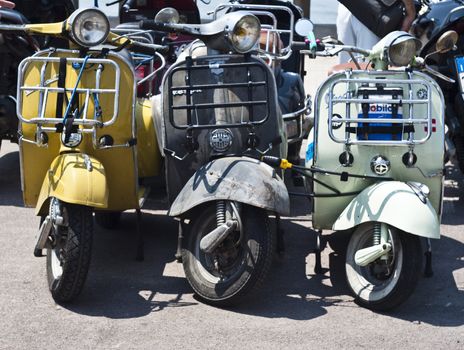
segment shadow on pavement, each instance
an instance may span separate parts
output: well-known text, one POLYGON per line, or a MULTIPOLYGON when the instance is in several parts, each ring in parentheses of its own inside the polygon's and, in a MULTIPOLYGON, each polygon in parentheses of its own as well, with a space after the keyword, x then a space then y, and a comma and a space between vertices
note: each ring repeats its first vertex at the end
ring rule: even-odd
POLYGON ((170 307, 183 307, 197 304, 195 303, 182 301, 182 295, 191 293, 189 285, 183 277, 164 276, 166 264, 174 260, 177 238, 177 222, 166 216, 145 213, 142 218, 142 228, 144 233, 145 249, 145 259, 142 263, 135 260, 136 250, 136 216, 134 212, 123 213, 119 229, 113 230, 106 230, 99 227, 95 223, 95 233, 91 268, 83 292, 76 302, 66 307, 77 313, 93 316, 101 316, 117 319, 142 317, 152 312, 158 312, 170 307))
POLYGON ((20 167, 19 154, 18 150, 4 154, 0 156, 0 205, 11 206, 23 206, 23 202, 21 188, 20 167))
MULTIPOLYGON (((161 213, 153 211, 166 209, 166 203, 156 198, 151 198, 146 205, 152 211, 144 213, 142 225, 145 239, 145 262, 135 262, 136 241, 135 236, 135 214, 131 212, 123 214, 120 228, 111 232, 96 226, 92 265, 83 293, 76 303, 66 308, 80 314, 117 319, 142 317, 153 312, 165 311, 173 307, 189 308, 201 302, 191 298, 192 291, 183 275, 181 265, 173 264, 177 241, 177 222, 161 213)), ((229 312, 239 313, 268 318, 286 318, 294 320, 310 320, 327 314, 330 307, 345 307, 356 308, 345 281, 344 258, 327 250, 323 252, 326 271, 321 275, 314 275, 314 257, 312 253, 316 245, 316 233, 308 228, 309 224, 306 218, 309 211, 308 201, 303 198, 292 199, 292 210, 297 219, 286 218, 281 221, 285 232, 286 252, 284 258, 276 258, 269 275, 263 286, 252 296, 235 307, 227 308, 229 312)), ((435 275, 428 279, 422 278, 415 292, 406 302, 386 315, 416 323, 423 323, 446 327, 456 327, 464 325, 464 291, 461 285, 457 287, 453 273, 464 268, 464 244, 444 235, 441 240, 433 242, 434 246, 433 264, 435 275)), ((457 216, 445 213, 445 218, 457 216)), ((456 190, 456 196, 460 196, 460 190, 456 190)), ((448 197, 451 189, 447 189, 448 197)))

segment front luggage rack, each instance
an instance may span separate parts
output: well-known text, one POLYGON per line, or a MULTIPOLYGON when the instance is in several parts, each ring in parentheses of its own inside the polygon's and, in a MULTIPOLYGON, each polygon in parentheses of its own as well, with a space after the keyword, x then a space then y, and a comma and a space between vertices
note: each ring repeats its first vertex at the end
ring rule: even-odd
MULTIPOLYGON (((65 102, 73 91, 83 96, 84 105, 79 105, 81 112, 80 117, 74 119, 73 124, 83 126, 80 131, 89 133, 94 132, 94 127, 106 127, 114 124, 118 116, 119 104, 120 69, 117 63, 111 59, 93 58, 81 58, 69 57, 63 58, 50 56, 55 51, 50 51, 49 56, 33 56, 23 60, 18 69, 17 108, 17 115, 22 123, 39 125, 43 131, 56 131, 56 127, 51 126, 63 123, 63 118, 55 117, 58 111, 55 106, 47 107, 51 95, 55 94, 57 99, 61 96, 65 102), (94 74, 94 83, 92 87, 75 86, 71 86, 55 87, 49 86, 59 81, 60 69, 64 59, 65 69, 69 72, 74 69, 78 71, 84 62, 91 68, 93 73, 85 72, 86 75, 94 74), (113 115, 109 118, 105 116, 106 122, 92 109, 88 109, 92 99, 98 101, 100 95, 113 95, 112 109, 113 115), (23 115, 24 100, 34 93, 39 93, 37 113, 31 112, 27 117, 23 115), (25 73, 34 68, 32 64, 36 64, 40 72, 38 85, 25 85, 25 73), (111 83, 112 88, 101 88, 103 71, 110 66, 115 70, 114 79, 111 83), (57 73, 51 77, 53 71, 57 73), (50 66, 56 69, 48 69, 50 66), (48 124, 48 127, 41 127, 48 124)), ((90 80, 86 79, 86 86, 90 80)))
POLYGON ((207 58, 192 59, 188 56, 185 63, 174 67, 167 73, 168 95, 168 110, 169 120, 173 128, 187 130, 202 129, 214 129, 219 125, 223 128, 230 128, 251 127, 265 123, 268 119, 270 114, 269 100, 270 96, 269 91, 269 75, 264 65, 258 62, 246 61, 231 63, 225 63, 229 60, 240 56, 211 56, 207 58), (223 75, 226 70, 238 68, 247 72, 247 81, 222 81, 218 78, 215 82, 201 83, 200 79, 212 79, 216 76, 223 75), (246 98, 228 102, 227 97, 214 97, 214 92, 228 91, 232 90, 237 91, 242 88, 241 93, 246 92, 246 98), (228 120, 224 121, 212 120, 205 121, 204 116, 209 111, 211 115, 216 116, 217 109, 222 109, 224 115, 228 116, 228 120), (175 74, 185 75, 184 85, 175 84, 173 78, 175 74), (200 102, 194 97, 198 94, 202 95, 200 102), (240 114, 239 121, 230 115, 236 116, 240 114), (256 80, 257 75, 262 78, 256 80), (206 98, 209 93, 210 99, 206 98), (237 111, 241 113, 233 113, 237 111))
POLYGON ((429 82, 423 79, 413 79, 413 73, 407 70, 405 79, 390 78, 389 75, 401 73, 396 71, 382 72, 369 72, 366 79, 366 72, 346 71, 346 78, 338 79, 330 85, 327 97, 328 111, 328 132, 331 139, 335 142, 350 145, 401 145, 412 146, 425 143, 431 136, 435 126, 432 116, 432 87, 429 82), (334 91, 342 84, 346 85, 343 89, 344 93, 334 91), (358 113, 353 117, 353 107, 357 107, 358 113), (345 104, 344 108, 336 108, 340 104, 345 104), (423 132, 418 132, 419 127, 423 128, 423 132), (414 92, 420 97, 414 98, 414 92), (340 128, 344 131, 336 131, 340 128))

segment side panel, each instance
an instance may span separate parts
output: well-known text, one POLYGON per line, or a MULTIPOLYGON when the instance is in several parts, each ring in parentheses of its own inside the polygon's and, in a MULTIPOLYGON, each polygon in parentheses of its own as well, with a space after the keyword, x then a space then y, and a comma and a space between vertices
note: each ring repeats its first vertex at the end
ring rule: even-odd
POLYGON ((161 157, 152 115, 152 103, 146 99, 138 99, 136 106, 137 134, 137 156, 139 173, 139 177, 142 178, 156 176, 160 175, 161 163, 161 157))
POLYGON ((254 159, 242 157, 228 157, 215 160, 203 166, 190 178, 173 203, 169 212, 169 216, 178 216, 197 206, 210 201, 223 200, 237 201, 288 216, 290 208, 288 193, 284 183, 273 168, 254 159))
MULTIPOLYGON (((349 150, 353 156, 354 160, 351 166, 345 167, 341 165, 339 157, 345 150, 345 144, 335 142, 329 137, 328 122, 328 92, 332 84, 338 80, 345 77, 345 73, 337 73, 326 80, 319 89, 316 98, 315 111, 316 111, 314 136, 307 144, 313 146, 313 152, 309 150, 308 155, 314 155, 314 159, 308 158, 306 165, 337 172, 346 172, 360 175, 377 176, 371 169, 371 160, 378 155, 382 155, 390 161, 391 169, 385 176, 402 182, 415 181, 427 185, 430 189, 430 202, 436 213, 441 214, 442 187, 444 159, 444 110, 442 94, 438 86, 430 77, 418 72, 413 72, 413 79, 427 81, 431 86, 433 131, 429 140, 424 143, 414 147, 414 152, 417 156, 417 162, 414 167, 406 167, 401 158, 410 150, 407 145, 390 146, 352 145, 349 150)), ((313 226, 318 229, 331 229, 335 221, 355 196, 339 196, 327 198, 314 198, 313 226)), ((350 178, 345 182, 340 180, 339 176, 328 175, 317 173, 315 178, 337 189, 341 192, 360 192, 377 181, 373 180, 350 178)), ((401 71, 377 72, 367 73, 363 71, 354 71, 353 78, 372 78, 407 79, 406 73, 401 71)), ((333 98, 344 98, 348 91, 356 95, 356 86, 344 83, 336 85, 333 98)), ((411 90, 408 84, 397 84, 397 88, 403 90, 405 100, 410 95, 414 99, 421 99, 421 91, 411 90)), ((346 103, 334 103, 334 112, 344 119, 347 114, 346 103)), ((335 194, 319 183, 314 183, 314 193, 319 194, 335 194)), ((426 135, 426 125, 415 126, 415 136, 419 139, 426 135)), ((417 109, 413 118, 424 118, 427 114, 425 103, 417 109)), ((350 115, 355 118, 360 110, 360 103, 350 103, 350 115)), ((345 138, 344 126, 337 128, 333 127, 335 136, 339 138, 345 138)), ((402 109, 404 119, 409 118, 409 110, 405 105, 402 109)), ((378 181, 382 181, 382 177, 378 175, 378 181)))
POLYGON ((36 214, 42 213, 47 209, 45 205, 50 197, 55 197, 67 203, 82 205, 94 208, 106 208, 108 205, 108 184, 106 178, 105 170, 101 162, 89 156, 78 153, 68 153, 59 156, 53 161, 43 181, 36 208, 36 214))

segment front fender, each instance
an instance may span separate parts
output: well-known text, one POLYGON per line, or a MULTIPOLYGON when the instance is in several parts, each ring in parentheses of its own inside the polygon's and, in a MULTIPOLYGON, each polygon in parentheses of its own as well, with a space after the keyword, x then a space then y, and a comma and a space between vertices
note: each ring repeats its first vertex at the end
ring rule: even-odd
POLYGON ((290 209, 288 192, 283 181, 271 167, 257 160, 245 157, 228 157, 215 160, 201 167, 188 181, 171 206, 169 216, 178 216, 201 204, 212 201, 223 200, 235 201, 272 211, 284 215, 288 215, 290 209))
POLYGON ((354 227, 362 223, 374 221, 386 223, 403 231, 416 235, 429 238, 440 238, 440 224, 438 216, 428 199, 424 204, 409 185, 403 182, 394 181, 388 182, 386 181, 370 186, 356 196, 340 215, 333 225, 333 231, 346 230, 354 227))
POLYGON ((79 153, 66 153, 60 155, 54 159, 44 179, 39 196, 36 208, 36 215, 43 214, 47 209, 45 205, 50 197, 55 197, 65 202, 73 204, 83 205, 95 208, 106 208, 108 205, 108 183, 107 185, 105 170, 101 162, 90 156, 79 153))

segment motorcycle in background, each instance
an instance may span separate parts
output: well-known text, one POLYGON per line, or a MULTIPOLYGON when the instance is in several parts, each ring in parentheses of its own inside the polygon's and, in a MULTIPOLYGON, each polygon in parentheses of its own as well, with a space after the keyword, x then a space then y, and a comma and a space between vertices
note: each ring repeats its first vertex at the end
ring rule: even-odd
MULTIPOLYGON (((42 47, 51 46, 49 45, 59 46, 60 42, 51 41, 45 37, 37 39, 24 33, 19 35, 8 33, 2 33, 0 36, 0 146, 3 139, 18 142, 18 120, 16 116, 16 97, 17 71, 19 63, 25 58, 30 56, 42 47)), ((11 24, 20 25, 30 23, 40 23, 55 22, 68 17, 74 9, 74 7, 71 1, 55 1, 47 0, 41 1, 37 5, 37 1, 17 0, 15 9, 0 8, 0 25, 7 25, 11 24)))
POLYGON ((257 46, 261 29, 260 23, 256 16, 247 11, 230 12, 210 23, 201 25, 177 23, 178 15, 176 9, 166 8, 158 13, 155 20, 143 20, 140 28, 158 31, 184 33, 199 39, 187 47, 165 74, 160 95, 154 97, 154 112, 155 126, 165 160, 168 199, 170 204, 169 215, 180 219, 178 256, 182 261, 187 280, 197 295, 206 302, 215 305, 231 305, 261 285, 269 271, 275 250, 277 234, 270 228, 269 215, 275 215, 277 222, 280 215, 289 213, 289 199, 281 174, 257 159, 264 154, 280 157, 286 155, 287 145, 283 122, 277 100, 277 92, 273 72, 265 62, 252 54, 257 46))
MULTIPOLYGON (((139 25, 139 21, 145 19, 151 19, 161 10, 167 6, 174 8, 179 12, 179 21, 188 24, 200 23, 200 15, 195 1, 191 0, 174 1, 156 0, 141 2, 134 0, 117 0, 112 2, 107 3, 106 6, 120 5, 119 14, 120 24, 112 29, 113 32, 130 38, 137 41, 156 44, 164 45, 169 49, 163 55, 166 61, 165 70, 176 61, 177 57, 187 45, 194 40, 191 36, 183 34, 169 35, 161 31, 148 30, 140 31, 139 25)), ((158 74, 155 79, 151 79, 153 71, 158 68, 161 62, 150 60, 150 57, 138 54, 134 54, 133 58, 136 62, 136 73, 140 79, 148 79, 152 82, 148 84, 139 85, 138 92, 138 97, 147 96, 151 96, 158 93, 161 85, 161 79, 165 72, 158 74)))
MULTIPOLYGON (((429 76, 417 70, 425 67, 414 58, 420 42, 406 32, 397 31, 389 34, 370 50, 322 42, 316 47, 318 56, 333 56, 343 50, 365 56, 377 70, 348 70, 333 74, 320 86, 315 99, 315 125, 309 136, 305 167, 291 164, 284 160, 263 156, 263 162, 282 168, 292 169, 308 178, 308 193, 289 193, 312 198, 312 221, 314 229, 321 234, 322 230, 333 230, 346 239, 331 248, 346 255, 345 271, 348 285, 358 305, 375 310, 388 310, 404 302, 414 290, 421 272, 422 254, 421 237, 426 238, 428 248, 426 266, 431 273, 431 256, 430 239, 439 239, 443 189, 444 125, 444 99, 438 84, 429 76), (388 70, 388 66, 407 67, 402 69, 388 70)), ((446 33, 437 43, 436 51, 445 53, 454 47, 454 33, 446 33)), ((296 24, 303 29, 302 34, 311 30, 311 24, 296 24)), ((316 272, 321 269, 319 252, 316 252, 316 272)))
POLYGON ((412 32, 425 43, 420 55, 433 70, 441 73, 438 77, 435 73, 436 80, 443 92, 445 100, 445 119, 447 128, 446 139, 447 152, 448 158, 456 158, 460 170, 464 172, 464 59, 464 2, 455 0, 436 3, 424 2, 426 11, 419 16, 413 25, 412 32), (445 54, 436 53, 435 47, 443 34, 449 31, 457 32, 457 39, 456 46, 445 54))

